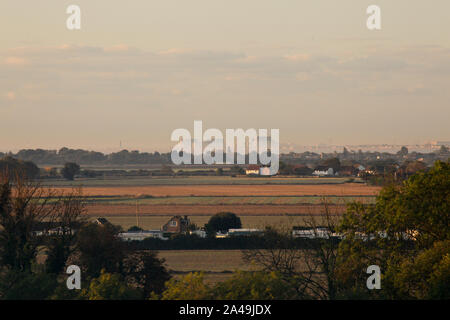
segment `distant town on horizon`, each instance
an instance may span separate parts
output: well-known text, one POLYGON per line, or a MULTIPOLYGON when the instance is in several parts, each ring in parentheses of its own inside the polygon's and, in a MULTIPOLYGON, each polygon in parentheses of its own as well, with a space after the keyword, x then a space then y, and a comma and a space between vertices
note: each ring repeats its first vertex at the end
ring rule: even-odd
MULTIPOLYGON (((450 147, 450 140, 441 141, 435 140, 422 144, 370 144, 348 145, 320 144, 312 145, 301 145, 285 144, 281 143, 280 150, 280 154, 311 152, 318 153, 325 153, 342 152, 344 148, 345 148, 351 152, 357 152, 360 150, 363 152, 378 152, 397 153, 402 147, 406 147, 410 152, 429 153, 440 150, 441 146, 450 147)), ((97 148, 65 146, 51 148, 41 147, 36 147, 28 148, 24 147, 11 150, 7 150, 0 148, 0 156, 8 154, 15 154, 27 150, 41 150, 57 152, 59 150, 63 149, 80 150, 94 152, 99 152, 105 154, 116 153, 125 150, 132 152, 137 151, 141 153, 170 153, 169 148, 166 150, 151 150, 144 148, 131 148, 121 144, 116 148, 97 148)))

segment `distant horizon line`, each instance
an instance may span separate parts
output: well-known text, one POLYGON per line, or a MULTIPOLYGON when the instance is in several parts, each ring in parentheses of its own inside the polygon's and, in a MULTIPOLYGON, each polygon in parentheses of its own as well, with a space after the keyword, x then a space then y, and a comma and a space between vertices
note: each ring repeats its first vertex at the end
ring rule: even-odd
MULTIPOLYGON (((341 149, 346 148, 350 151, 356 151, 365 149, 369 149, 372 151, 378 151, 375 149, 380 148, 380 150, 393 149, 399 149, 402 147, 406 147, 412 151, 418 150, 429 149, 429 152, 439 149, 442 145, 446 146, 450 146, 450 140, 446 141, 433 140, 426 143, 418 144, 420 143, 408 144, 391 144, 387 143, 371 144, 329 144, 323 143, 311 145, 301 145, 281 144, 280 149, 280 154, 287 154, 292 152, 297 153, 305 152, 309 151, 322 152, 327 149, 332 152, 336 151, 340 148, 341 149)), ((8 150, 4 149, 0 149, 0 153, 17 153, 22 150, 35 150, 58 151, 64 148, 75 150, 82 150, 87 151, 100 152, 105 154, 118 152, 126 150, 130 152, 133 151, 152 153, 158 152, 159 153, 170 153, 171 151, 170 147, 165 150, 155 148, 152 150, 144 148, 126 147, 113 147, 99 148, 73 147, 63 146, 58 148, 50 147, 36 147, 32 148, 28 147, 17 148, 8 150)))

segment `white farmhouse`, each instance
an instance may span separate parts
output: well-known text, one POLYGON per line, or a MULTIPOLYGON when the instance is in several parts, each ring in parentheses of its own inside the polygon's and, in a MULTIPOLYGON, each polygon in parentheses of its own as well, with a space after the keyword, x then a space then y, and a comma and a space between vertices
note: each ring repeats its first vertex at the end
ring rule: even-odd
POLYGON ((260 167, 259 170, 259 174, 263 176, 270 176, 271 174, 270 167, 260 167))
POLYGON ((190 231, 191 236, 192 235, 196 235, 201 238, 206 238, 207 234, 205 230, 193 230, 195 231, 190 231))
POLYGON ((332 176, 334 175, 334 171, 333 168, 330 168, 326 169, 317 169, 311 174, 318 176, 332 176))

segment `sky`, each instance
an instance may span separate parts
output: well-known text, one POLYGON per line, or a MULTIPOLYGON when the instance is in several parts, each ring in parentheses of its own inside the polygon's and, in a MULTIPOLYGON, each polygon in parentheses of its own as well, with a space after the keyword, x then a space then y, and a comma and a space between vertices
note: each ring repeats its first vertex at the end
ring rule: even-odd
POLYGON ((118 1, 114 0, 50 0, 42 1, 2 0, 0 4, 0 152, 27 148, 58 149, 62 146, 112 152, 121 149, 168 152, 176 143, 169 140, 172 131, 178 128, 193 130, 193 120, 202 120, 204 128, 280 129, 280 146, 295 149, 295 145, 419 144, 434 140, 450 140, 450 0, 388 0, 279 0, 189 0, 118 1), (382 29, 371 31, 366 28, 367 7, 373 3, 381 8, 382 29), (74 3, 81 8, 81 30, 68 30, 66 8, 74 3))

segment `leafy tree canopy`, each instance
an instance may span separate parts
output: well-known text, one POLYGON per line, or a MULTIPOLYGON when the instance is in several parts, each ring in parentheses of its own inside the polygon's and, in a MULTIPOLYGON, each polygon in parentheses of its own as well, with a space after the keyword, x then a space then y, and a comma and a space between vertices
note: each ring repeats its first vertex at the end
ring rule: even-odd
POLYGON ((69 162, 67 163, 66 163, 61 171, 61 173, 65 179, 69 180, 73 180, 75 175, 79 173, 80 171, 80 167, 78 164, 70 162, 69 162))
POLYGON ((229 212, 220 212, 211 217, 209 221, 206 225, 206 229, 210 232, 226 232, 230 229, 235 228, 241 228, 242 224, 240 219, 236 214, 229 212))

